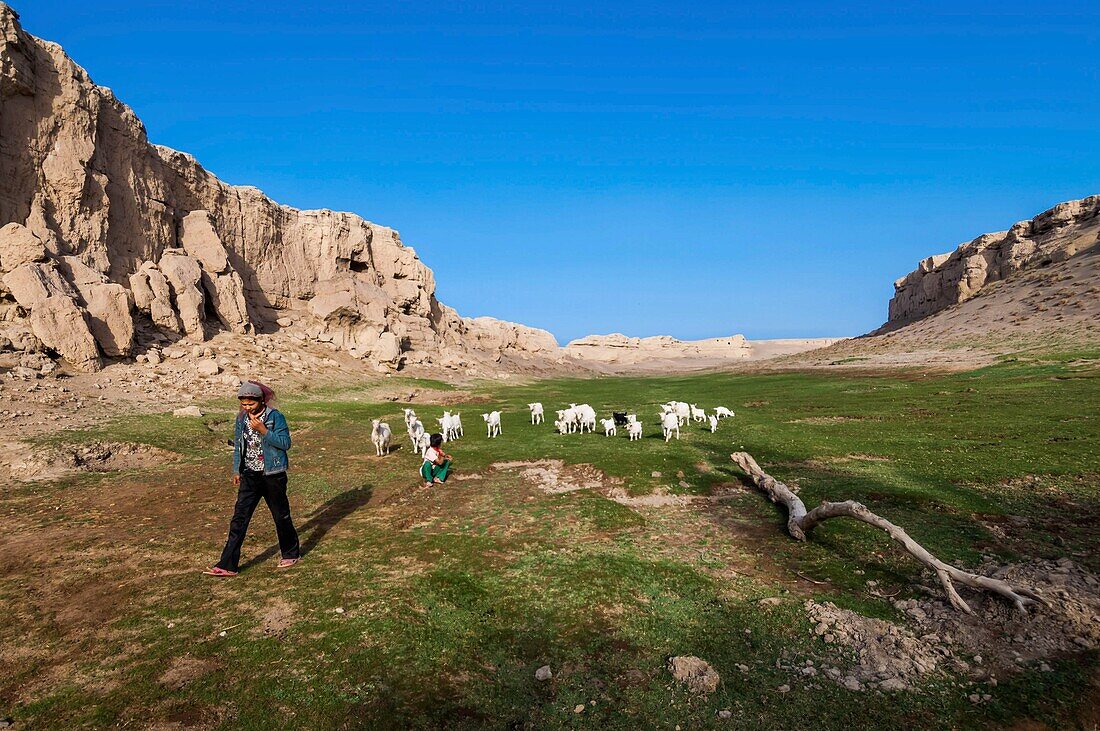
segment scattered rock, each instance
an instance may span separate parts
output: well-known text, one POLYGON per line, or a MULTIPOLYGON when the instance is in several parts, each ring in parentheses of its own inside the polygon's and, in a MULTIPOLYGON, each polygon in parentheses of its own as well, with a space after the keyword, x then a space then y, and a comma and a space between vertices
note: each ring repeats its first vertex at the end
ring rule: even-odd
POLYGON ((544 665, 537 669, 534 676, 537 681, 543 682, 552 679, 553 674, 549 665, 544 665))
POLYGON ((195 368, 197 375, 204 377, 212 377, 219 374, 221 372, 221 368, 215 360, 209 359, 200 361, 195 368))
POLYGON ((685 684, 693 693, 711 693, 717 690, 720 680, 720 675, 706 661, 694 656, 673 656, 668 662, 668 668, 675 679, 685 684))
POLYGON ((173 416, 180 417, 202 417, 204 413, 196 406, 192 405, 190 406, 182 407, 173 411, 173 416))

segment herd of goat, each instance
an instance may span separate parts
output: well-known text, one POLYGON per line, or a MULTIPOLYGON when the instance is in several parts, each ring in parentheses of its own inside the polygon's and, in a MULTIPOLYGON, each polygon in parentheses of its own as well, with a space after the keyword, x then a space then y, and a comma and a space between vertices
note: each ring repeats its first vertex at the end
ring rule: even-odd
MULTIPOLYGON (((618 436, 618 427, 624 426, 631 441, 642 439, 642 424, 634 413, 612 412, 612 418, 598 419, 596 411, 590 405, 573 403, 568 408, 556 411, 555 429, 560 434, 595 432, 599 422, 606 437, 618 436)), ((721 419, 734 416, 734 411, 719 405, 711 415, 696 405, 674 400, 660 405, 661 411, 657 416, 661 423, 662 435, 666 443, 673 438, 680 439, 680 428, 690 421, 708 424, 711 432, 715 432, 721 419)), ((404 408, 404 419, 413 450, 423 456, 429 447, 431 435, 412 409, 404 408)), ((378 456, 390 453, 394 433, 388 423, 373 419, 371 438, 378 456)), ((447 442, 465 436, 460 414, 445 411, 437 421, 443 441, 447 442)), ((501 411, 481 414, 486 426, 488 439, 501 436, 501 411)), ((544 424, 544 408, 540 402, 528 404, 532 425, 544 424)))

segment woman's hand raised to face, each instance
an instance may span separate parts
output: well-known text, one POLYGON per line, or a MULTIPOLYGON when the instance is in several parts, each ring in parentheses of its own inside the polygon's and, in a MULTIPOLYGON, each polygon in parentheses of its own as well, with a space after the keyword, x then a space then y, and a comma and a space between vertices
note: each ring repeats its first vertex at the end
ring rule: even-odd
POLYGON ((262 435, 266 434, 268 430, 259 415, 253 413, 249 413, 248 416, 250 428, 262 435))

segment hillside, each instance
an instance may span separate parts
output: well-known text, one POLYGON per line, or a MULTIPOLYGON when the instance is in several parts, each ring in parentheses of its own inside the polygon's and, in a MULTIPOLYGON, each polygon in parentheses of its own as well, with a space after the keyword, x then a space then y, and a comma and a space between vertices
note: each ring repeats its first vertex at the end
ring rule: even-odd
POLYGON ((992 361, 999 355, 1016 351, 1091 350, 1100 346, 1100 195, 1058 204, 1035 218, 1017 223, 1007 231, 984 234, 948 253, 923 259, 917 269, 896 281, 887 323, 871 333, 818 350, 784 359, 783 367, 826 365, 931 365, 964 369, 992 361))

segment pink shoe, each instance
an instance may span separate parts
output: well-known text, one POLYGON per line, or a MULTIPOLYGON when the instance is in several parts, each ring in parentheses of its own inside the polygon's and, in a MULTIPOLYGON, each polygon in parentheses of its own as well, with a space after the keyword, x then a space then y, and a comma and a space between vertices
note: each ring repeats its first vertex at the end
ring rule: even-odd
POLYGON ((277 568, 287 568, 292 566, 298 563, 302 559, 298 558, 283 558, 277 563, 277 568))
POLYGON ((217 577, 234 577, 238 575, 238 572, 230 571, 217 567, 207 569, 202 572, 203 574, 217 577))

